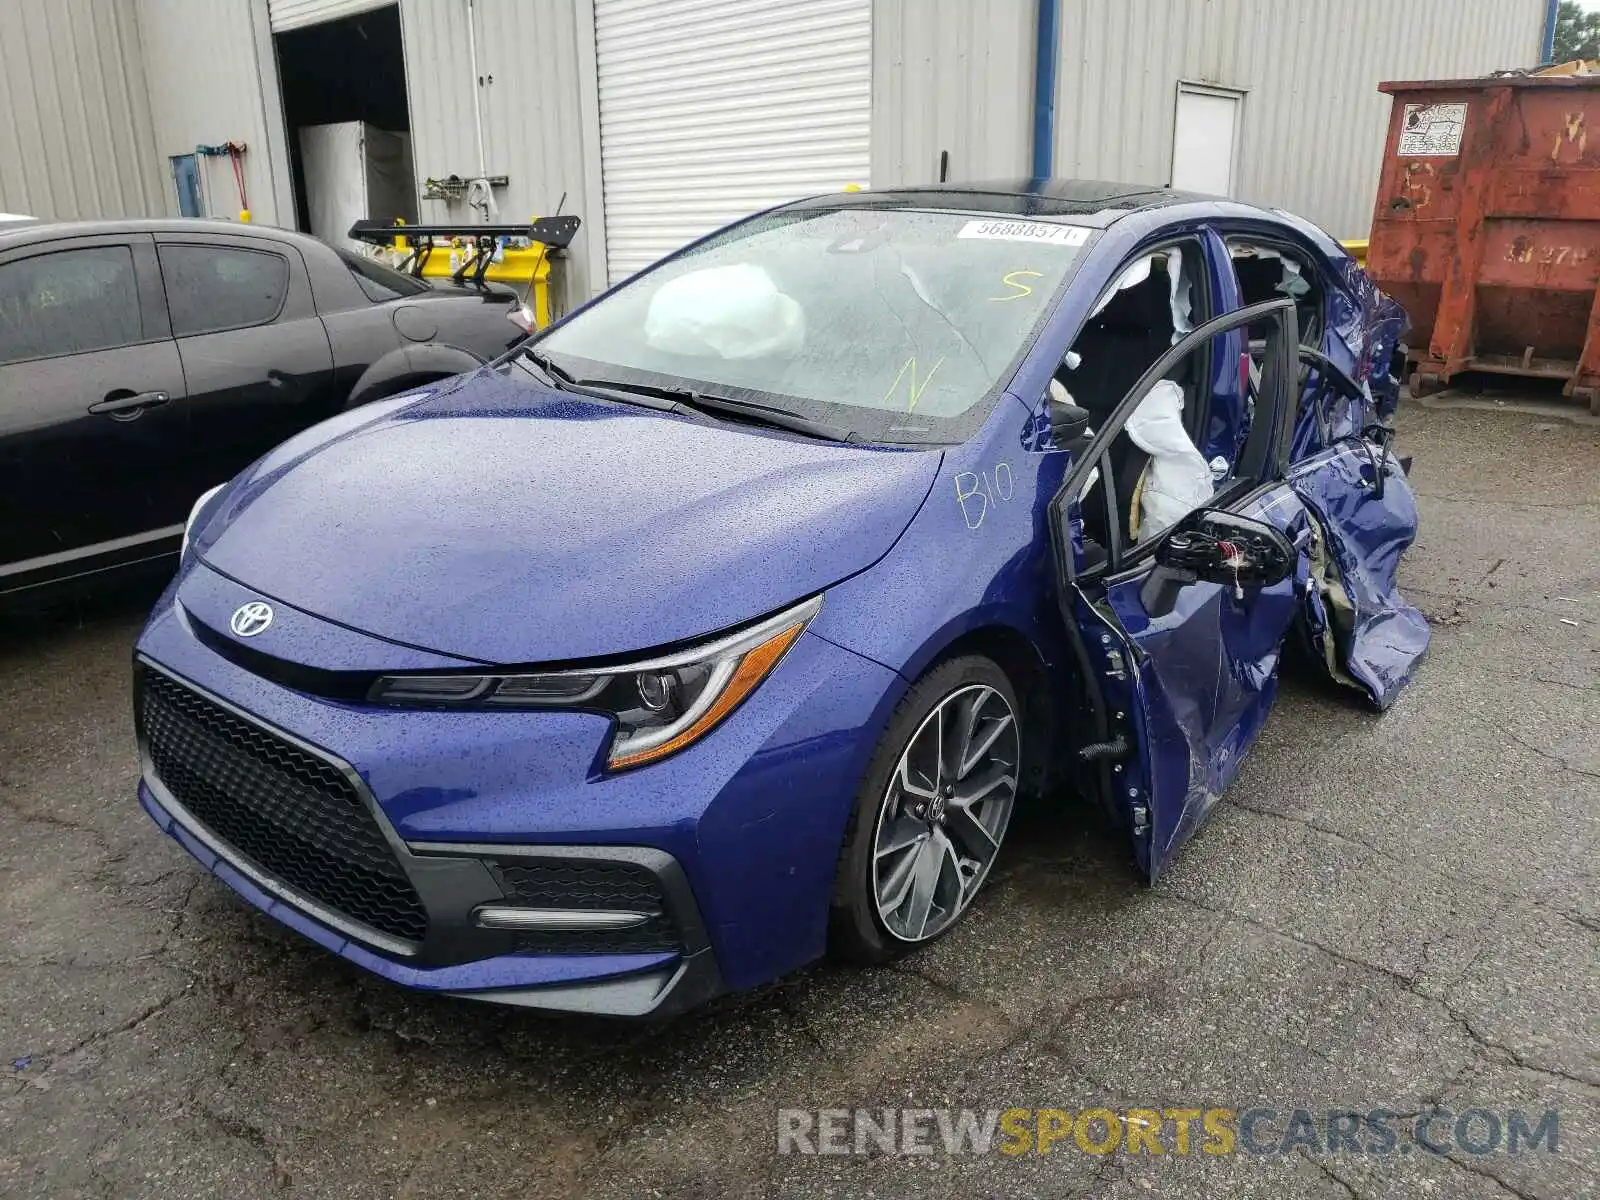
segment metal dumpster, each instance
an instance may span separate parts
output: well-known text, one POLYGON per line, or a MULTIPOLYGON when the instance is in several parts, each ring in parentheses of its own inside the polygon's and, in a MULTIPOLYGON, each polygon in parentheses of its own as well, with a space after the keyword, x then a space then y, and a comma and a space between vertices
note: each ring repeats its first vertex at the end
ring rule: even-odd
POLYGON ((1393 102, 1366 266, 1380 287, 1403 304, 1411 317, 1408 358, 1412 390, 1421 395, 1444 386, 1459 372, 1470 370, 1563 379, 1566 393, 1600 410, 1600 81, 1600 74, 1381 83, 1393 102))

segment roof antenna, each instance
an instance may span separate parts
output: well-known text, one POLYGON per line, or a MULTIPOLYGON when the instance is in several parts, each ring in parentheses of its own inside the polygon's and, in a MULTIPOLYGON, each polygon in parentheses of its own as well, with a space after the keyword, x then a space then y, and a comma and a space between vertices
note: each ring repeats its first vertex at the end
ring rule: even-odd
POLYGON ((944 184, 948 178, 949 156, 948 149, 940 151, 939 183, 944 184))

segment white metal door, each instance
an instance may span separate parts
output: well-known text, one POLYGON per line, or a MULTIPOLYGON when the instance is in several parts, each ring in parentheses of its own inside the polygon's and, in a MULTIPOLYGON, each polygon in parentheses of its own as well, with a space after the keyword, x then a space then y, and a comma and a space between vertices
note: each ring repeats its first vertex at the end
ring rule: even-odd
POLYGON ((397 0, 268 0, 271 28, 274 33, 282 32, 355 14, 392 3, 397 0))
POLYGON ((1231 195, 1240 116, 1243 96, 1241 92, 1180 82, 1178 88, 1172 160, 1171 186, 1178 189, 1225 196, 1231 195))
POLYGON ((871 90, 871 0, 594 0, 607 261, 610 282, 619 281, 674 249, 732 219, 784 201, 868 182, 871 90))

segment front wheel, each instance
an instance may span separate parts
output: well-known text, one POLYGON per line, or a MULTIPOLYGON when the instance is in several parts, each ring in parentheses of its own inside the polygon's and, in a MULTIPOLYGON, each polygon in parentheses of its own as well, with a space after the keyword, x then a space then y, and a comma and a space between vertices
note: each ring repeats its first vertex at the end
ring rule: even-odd
POLYGON ((945 661, 912 686, 895 711, 860 793, 842 851, 831 922, 833 948, 843 956, 862 962, 882 962, 945 933, 961 918, 989 874, 1015 806, 1021 750, 1020 710, 1010 680, 997 664, 984 657, 969 656, 945 661))

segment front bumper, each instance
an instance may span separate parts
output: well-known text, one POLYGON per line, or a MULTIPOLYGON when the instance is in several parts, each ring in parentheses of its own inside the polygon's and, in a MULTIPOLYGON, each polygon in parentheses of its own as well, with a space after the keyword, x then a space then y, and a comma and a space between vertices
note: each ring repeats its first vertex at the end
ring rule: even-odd
MULTIPOLYGON (((404 843, 395 833, 363 781, 349 765, 143 659, 136 664, 135 707, 143 775, 138 792, 142 806, 162 830, 251 904, 349 960, 409 987, 528 1007, 616 1016, 665 1016, 687 1009, 724 990, 697 906, 680 865, 666 852, 648 847, 404 843), (385 929, 354 917, 321 883, 352 897, 363 875, 344 853, 336 882, 304 862, 315 846, 308 840, 288 867, 272 870, 272 850, 250 854, 236 827, 232 841, 178 798, 164 774, 196 801, 214 804, 218 791, 211 781, 227 781, 259 806, 259 783, 243 776, 272 773, 290 753, 317 759, 342 778, 378 837, 400 878, 383 881, 390 892, 405 891, 410 904, 373 907, 385 929), (617 913, 616 896, 597 895, 620 868, 631 874, 633 906, 654 908, 656 929, 628 944, 632 931, 486 929, 475 916, 529 899, 517 887, 533 871, 546 908, 509 908, 509 912, 564 912, 577 919, 617 913), (172 718, 155 697, 178 690, 188 699, 248 728, 280 761, 225 755, 220 738, 189 750, 188 761, 163 771, 157 760, 170 752, 172 718), (569 878, 564 890, 545 881, 562 874, 569 878), (414 920, 419 935, 407 938, 407 920, 414 920), (530 940, 540 942, 545 953, 529 952, 530 940)), ((296 831, 280 807, 272 813, 279 847, 301 835, 338 850, 336 830, 296 831)), ((257 818, 255 829, 269 832, 268 822, 257 818)))
POLYGON ((462 997, 560 1012, 613 1016, 670 1017, 720 993, 724 988, 710 949, 679 957, 671 954, 554 956, 532 959, 523 955, 504 955, 448 966, 428 967, 396 962, 312 915, 316 907, 291 894, 216 843, 198 823, 191 826, 161 803, 158 784, 140 783, 139 802, 158 825, 204 867, 258 909, 347 960, 403 986, 462 997))
MULTIPOLYGON (((182 584, 163 598, 140 640, 136 664, 144 807, 161 828, 250 903, 343 957, 404 986, 546 1009, 635 1016, 671 1014, 729 988, 752 987, 819 956, 825 946, 827 912, 839 844, 860 773, 898 691, 894 674, 819 638, 804 636, 770 680, 705 741, 660 764, 615 776, 596 770, 609 725, 589 714, 436 712, 376 708, 318 697, 264 678, 213 649, 195 632, 201 618, 181 604, 182 584), (348 837, 331 826, 326 812, 304 812, 259 789, 286 765, 343 794, 374 831, 355 856, 365 868, 381 857, 399 866, 378 882, 384 889, 412 892, 420 919, 349 900, 347 872, 324 872, 302 887, 305 863, 273 857, 283 831, 299 829, 297 847, 314 856, 331 843, 350 861, 348 837), (510 903, 563 909, 616 908, 624 899, 551 897, 552 876, 587 864, 653 898, 672 940, 584 939, 483 926, 481 909, 510 903), (144 689, 152 678, 214 707, 239 737, 270 740, 266 763, 219 764, 215 745, 189 743, 176 758, 152 749, 144 689), (182 772, 195 763, 206 763, 223 791, 271 817, 266 841, 241 828, 182 772)), ((294 631, 304 623, 279 609, 279 624, 294 631)), ((236 602, 231 582, 217 598, 224 610, 236 602)))

